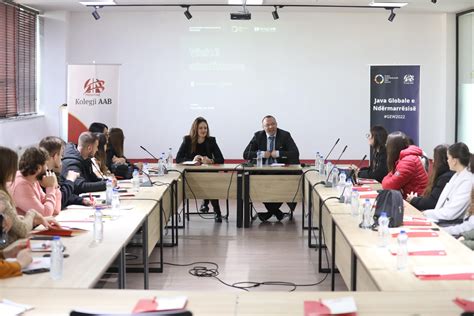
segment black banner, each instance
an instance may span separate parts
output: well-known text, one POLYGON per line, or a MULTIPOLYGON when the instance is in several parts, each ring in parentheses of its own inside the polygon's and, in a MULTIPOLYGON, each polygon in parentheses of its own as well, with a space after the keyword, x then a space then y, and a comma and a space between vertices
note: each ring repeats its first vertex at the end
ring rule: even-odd
POLYGON ((370 126, 379 125, 384 126, 389 133, 396 131, 401 131, 411 137, 417 146, 419 143, 419 96, 420 66, 371 66, 370 77, 371 75, 371 84, 370 105, 371 113, 370 126))

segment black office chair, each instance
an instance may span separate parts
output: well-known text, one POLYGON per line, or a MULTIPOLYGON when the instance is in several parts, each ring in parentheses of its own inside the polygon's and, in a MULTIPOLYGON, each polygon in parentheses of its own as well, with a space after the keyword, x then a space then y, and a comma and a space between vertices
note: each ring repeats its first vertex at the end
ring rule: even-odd
POLYGON ((74 310, 70 312, 70 316, 145 316, 143 315, 150 316, 193 316, 192 312, 186 310, 172 311, 155 312, 141 313, 127 313, 123 314, 107 313, 106 314, 100 313, 91 313, 87 312, 75 311, 74 310))

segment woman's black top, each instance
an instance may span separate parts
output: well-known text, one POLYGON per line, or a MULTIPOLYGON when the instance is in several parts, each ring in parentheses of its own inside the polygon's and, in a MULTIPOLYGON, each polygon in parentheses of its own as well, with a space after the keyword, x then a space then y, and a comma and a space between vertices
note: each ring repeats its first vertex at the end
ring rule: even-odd
POLYGON ((192 161, 196 155, 206 156, 214 161, 214 163, 219 164, 224 163, 224 158, 220 150, 214 137, 207 137, 203 143, 196 145, 196 149, 193 153, 192 148, 191 138, 189 135, 184 137, 176 157, 176 162, 181 163, 187 161, 192 161))
POLYGON ((419 197, 414 197, 409 203, 419 210, 423 210, 434 209, 436 205, 441 193, 446 185, 454 174, 455 172, 450 170, 447 168, 440 172, 440 174, 435 181, 430 194, 428 197, 421 196, 419 197))
POLYGON ((381 183, 384 177, 388 174, 387 159, 387 155, 386 148, 382 147, 379 151, 375 151, 371 149, 372 151, 371 159, 369 167, 361 168, 358 175, 361 178, 374 179, 381 183))

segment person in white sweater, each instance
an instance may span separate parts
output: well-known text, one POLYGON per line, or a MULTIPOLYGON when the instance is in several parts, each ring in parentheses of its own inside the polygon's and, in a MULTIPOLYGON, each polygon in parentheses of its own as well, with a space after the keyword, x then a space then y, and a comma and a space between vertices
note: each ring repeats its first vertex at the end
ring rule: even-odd
POLYGON ((438 222, 446 222, 450 221, 461 220, 465 217, 471 203, 471 192, 474 186, 474 175, 468 168, 472 156, 466 144, 460 142, 450 146, 448 149, 448 163, 451 171, 455 171, 455 173, 446 185, 443 190, 434 209, 427 210, 423 212, 426 217, 438 222))
POLYGON ((454 236, 458 236, 466 232, 473 231, 474 229, 474 189, 472 190, 471 191, 471 204, 469 212, 469 215, 463 223, 457 225, 446 227, 443 229, 446 231, 450 234, 454 236))

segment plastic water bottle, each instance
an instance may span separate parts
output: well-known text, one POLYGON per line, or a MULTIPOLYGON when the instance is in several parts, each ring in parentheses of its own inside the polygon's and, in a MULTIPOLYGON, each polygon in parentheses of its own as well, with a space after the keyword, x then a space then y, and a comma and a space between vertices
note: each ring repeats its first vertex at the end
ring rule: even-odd
POLYGON ((168 170, 172 168, 173 166, 173 156, 172 149, 170 146, 167 158, 167 161, 166 166, 168 170))
POLYGON ((352 191, 353 187, 351 179, 347 180, 344 189, 344 202, 347 204, 351 204, 352 191))
MULTIPOLYGON (((331 175, 329 174, 331 171, 333 167, 332 163, 331 162, 327 162, 325 165, 326 169, 325 167, 325 176, 327 177, 331 175)), ((333 180, 331 179, 327 180, 330 182, 333 180)))
POLYGON ((371 204, 369 199, 366 199, 363 206, 363 218, 360 227, 364 229, 370 229, 372 225, 371 224, 371 204))
POLYGON ((50 269, 50 275, 53 280, 59 280, 62 278, 63 272, 63 249, 61 241, 59 236, 54 236, 53 238, 52 245, 50 269))
POLYGON ((387 216, 386 212, 381 212, 381 214, 379 218, 378 219, 378 226, 379 246, 382 247, 387 247, 389 243, 390 238, 389 225, 389 219, 387 216))
POLYGON ((400 270, 407 268, 408 264, 408 236, 404 230, 401 230, 397 238, 398 243, 397 260, 397 269, 400 270))
POLYGON ((339 173, 339 171, 335 166, 332 172, 332 188, 336 188, 338 183, 339 173))
POLYGON ((315 169, 318 173, 320 170, 320 156, 319 152, 316 152, 315 161, 315 169))
POLYGON ((112 210, 117 211, 120 209, 120 200, 119 193, 117 188, 115 188, 113 189, 112 198, 112 210))
POLYGON ((351 212, 352 216, 359 216, 359 192, 355 189, 353 189, 351 193, 351 212))
POLYGON ((325 177, 326 175, 326 168, 327 168, 323 158, 324 157, 320 156, 319 168, 319 172, 321 176, 325 177))
POLYGON ((94 224, 93 228, 94 238, 94 243, 98 244, 102 242, 103 238, 103 229, 102 212, 100 208, 96 207, 95 209, 94 218, 94 224))
POLYGON ((134 170, 132 180, 131 179, 132 183, 133 191, 135 192, 139 192, 140 186, 140 178, 138 170, 134 170))
POLYGON ((260 150, 258 150, 257 153, 257 167, 259 167, 259 168, 263 166, 263 152, 260 150))
POLYGON ((339 175, 339 181, 337 183, 337 187, 338 195, 341 196, 345 192, 346 178, 346 174, 343 172, 342 171, 339 175))
POLYGON ((164 161, 164 154, 163 152, 158 162, 158 176, 164 176, 165 172, 164 173, 165 168, 164 161))
POLYGON ((112 196, 113 190, 112 181, 111 179, 107 179, 106 184, 106 204, 110 206, 111 204, 112 206, 112 196))

